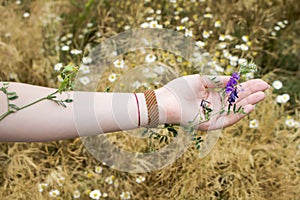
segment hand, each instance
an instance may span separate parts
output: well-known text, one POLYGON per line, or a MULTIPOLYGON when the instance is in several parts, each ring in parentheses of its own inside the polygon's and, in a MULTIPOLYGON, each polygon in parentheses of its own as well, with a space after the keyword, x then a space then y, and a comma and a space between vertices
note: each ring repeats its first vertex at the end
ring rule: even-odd
MULTIPOLYGON (((237 122, 245 116, 245 114, 238 113, 234 114, 235 113, 227 114, 227 112, 222 114, 218 113, 222 110, 222 104, 227 102, 222 102, 220 92, 216 91, 216 89, 224 88, 229 80, 231 76, 219 76, 214 79, 220 81, 218 87, 214 81, 212 81, 213 76, 201 76, 197 74, 181 77, 173 80, 166 85, 156 91, 159 106, 164 108, 163 123, 177 124, 184 125, 188 125, 188 121, 193 120, 198 113, 202 110, 200 106, 202 100, 206 100, 210 102, 210 107, 213 111, 209 120, 196 127, 200 130, 210 130, 223 128, 231 125, 237 122)), ((241 84, 243 91, 239 92, 239 97, 236 101, 237 107, 243 106, 244 112, 249 113, 254 109, 254 105, 261 101, 265 98, 264 90, 268 89, 269 85, 261 79, 253 79, 241 84)), ((225 109, 227 110, 227 105, 225 105, 225 109)))

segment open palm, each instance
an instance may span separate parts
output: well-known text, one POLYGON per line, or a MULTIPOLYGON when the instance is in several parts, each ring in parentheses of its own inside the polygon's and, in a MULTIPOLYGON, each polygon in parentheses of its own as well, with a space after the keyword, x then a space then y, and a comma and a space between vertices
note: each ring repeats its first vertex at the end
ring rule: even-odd
MULTIPOLYGON (((245 116, 244 114, 238 113, 227 114, 227 112, 220 114, 220 112, 223 108, 227 109, 226 100, 222 100, 220 89, 225 87, 230 78, 229 76, 219 76, 215 77, 209 76, 201 76, 197 74, 195 75, 191 75, 178 78, 170 82, 156 91, 164 96, 165 96, 164 104, 166 107, 168 117, 167 122, 173 124, 188 125, 188 121, 193 120, 197 115, 200 120, 199 111, 202 116, 203 114, 200 104, 204 100, 210 102, 210 108, 214 110, 210 113, 210 120, 204 122, 202 121, 197 128, 200 130, 209 130, 218 129, 229 126, 237 122, 245 116)), ((254 79, 241 83, 242 89, 236 101, 237 107, 243 106, 242 107, 247 114, 252 111, 255 104, 261 101, 265 98, 264 90, 266 90, 269 86, 267 83, 260 79, 254 79)), ((194 122, 199 123, 199 119, 194 122)), ((203 115, 201 119, 205 119, 203 115)))

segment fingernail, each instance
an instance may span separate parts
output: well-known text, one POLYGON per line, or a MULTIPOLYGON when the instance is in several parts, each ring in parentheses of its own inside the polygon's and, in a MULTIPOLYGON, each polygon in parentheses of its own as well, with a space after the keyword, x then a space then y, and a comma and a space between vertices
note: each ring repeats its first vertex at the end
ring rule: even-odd
POLYGON ((268 89, 271 88, 271 87, 268 83, 268 89))

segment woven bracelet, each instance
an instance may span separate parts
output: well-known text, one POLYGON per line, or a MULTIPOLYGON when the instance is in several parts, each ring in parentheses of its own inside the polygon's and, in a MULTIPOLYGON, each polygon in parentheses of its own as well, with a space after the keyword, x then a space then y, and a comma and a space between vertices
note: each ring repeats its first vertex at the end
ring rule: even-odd
POLYGON ((147 90, 143 92, 145 93, 144 94, 146 102, 148 114, 148 126, 145 127, 157 127, 159 124, 159 113, 158 106, 155 93, 154 90, 147 90))

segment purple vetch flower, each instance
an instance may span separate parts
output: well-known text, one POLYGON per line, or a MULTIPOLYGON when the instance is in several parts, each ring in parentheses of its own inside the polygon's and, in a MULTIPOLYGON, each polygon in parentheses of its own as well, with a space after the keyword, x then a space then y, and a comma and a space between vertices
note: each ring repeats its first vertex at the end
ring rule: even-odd
POLYGON ((229 95, 228 100, 227 100, 229 104, 228 106, 228 110, 230 110, 230 108, 232 105, 236 100, 237 97, 238 99, 238 91, 237 87, 238 81, 240 78, 240 74, 238 72, 234 72, 230 78, 230 79, 227 84, 225 90, 226 94, 228 94, 229 95))

